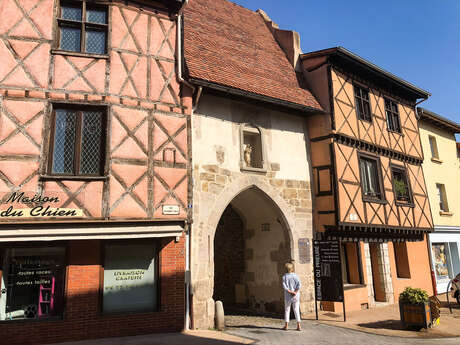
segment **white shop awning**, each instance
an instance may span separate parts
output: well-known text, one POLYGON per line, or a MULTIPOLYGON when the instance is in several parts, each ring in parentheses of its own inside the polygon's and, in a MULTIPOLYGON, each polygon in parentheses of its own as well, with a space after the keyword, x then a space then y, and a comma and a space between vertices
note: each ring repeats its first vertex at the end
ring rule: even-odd
POLYGON ((0 228, 0 242, 25 241, 44 241, 67 240, 104 239, 123 239, 144 238, 167 237, 180 237, 184 231, 184 222, 171 222, 166 223, 158 222, 157 223, 127 224, 103 224, 99 223, 91 224, 72 224, 40 225, 34 226, 29 224, 25 225, 19 224, 11 225, 0 228))

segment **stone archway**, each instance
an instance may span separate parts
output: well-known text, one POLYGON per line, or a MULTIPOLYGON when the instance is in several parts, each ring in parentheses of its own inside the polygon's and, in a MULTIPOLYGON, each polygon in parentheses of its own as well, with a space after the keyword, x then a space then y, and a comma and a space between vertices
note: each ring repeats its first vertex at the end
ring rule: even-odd
MULTIPOLYGON (((305 283, 302 288, 303 293, 305 297, 301 300, 301 311, 308 312, 312 310, 313 300, 311 277, 311 261, 299 260, 299 240, 305 241, 305 239, 311 240, 312 236, 311 219, 311 213, 304 213, 303 209, 299 210, 292 202, 292 196, 287 194, 284 186, 280 188, 270 183, 265 177, 259 176, 237 175, 232 173, 230 182, 219 190, 197 189, 194 198, 194 221, 192 229, 192 257, 191 261, 193 314, 193 327, 198 328, 208 328, 214 325, 214 301, 213 297, 214 291, 214 239, 219 222, 225 210, 239 195, 243 195, 247 191, 255 191, 264 198, 272 211, 276 211, 279 222, 284 226, 285 236, 290 258, 295 262, 296 271, 305 278, 305 283)), ((297 188, 303 188, 299 182, 297 188)))
POLYGON ((208 224, 208 228, 211 229, 213 238, 221 217, 227 207, 235 197, 247 190, 254 188, 261 191, 266 197, 279 211, 284 223, 286 224, 287 230, 291 244, 292 249, 294 240, 292 230, 295 226, 295 216, 287 202, 280 196, 280 191, 268 184, 259 180, 257 177, 250 177, 244 176, 234 182, 223 190, 217 197, 212 209, 209 213, 208 224))
POLYGON ((251 187, 241 192, 232 200, 223 213, 217 226, 214 238, 213 262, 214 266, 214 280, 213 299, 222 301, 227 312, 235 313, 248 312, 262 315, 277 313, 281 314, 283 309, 283 296, 281 286, 281 277, 285 273, 284 264, 292 260, 289 235, 281 213, 279 209, 266 194, 256 187, 251 187))

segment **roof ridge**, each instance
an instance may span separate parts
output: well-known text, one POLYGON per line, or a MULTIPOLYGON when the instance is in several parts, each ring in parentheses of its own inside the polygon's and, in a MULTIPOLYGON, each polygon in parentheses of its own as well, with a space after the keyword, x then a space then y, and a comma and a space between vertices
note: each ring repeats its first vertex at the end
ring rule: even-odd
POLYGON ((190 80, 201 81, 208 87, 218 87, 227 93, 231 90, 242 90, 241 94, 246 93, 258 94, 265 99, 276 99, 287 104, 296 104, 309 111, 322 111, 321 107, 311 91, 298 80, 295 68, 290 62, 283 49, 261 15, 229 0, 192 0, 185 9, 184 16, 184 57, 187 65, 187 76, 190 80), (254 15, 260 18, 255 20, 254 15))
MULTIPOLYGON (((252 14, 257 14, 257 12, 247 8, 241 5, 230 0, 222 0, 220 1, 225 1, 232 4, 245 10, 254 13, 252 14)), ((217 0, 213 0, 215 1, 217 0)))

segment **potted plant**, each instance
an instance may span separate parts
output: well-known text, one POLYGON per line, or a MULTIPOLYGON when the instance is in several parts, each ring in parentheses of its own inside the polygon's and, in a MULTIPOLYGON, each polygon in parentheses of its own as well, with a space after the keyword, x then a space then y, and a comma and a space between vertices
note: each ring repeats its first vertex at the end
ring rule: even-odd
POLYGON ((431 316, 429 300, 427 292, 419 288, 414 288, 408 287, 399 295, 399 304, 401 321, 402 321, 405 327, 429 328, 431 322, 431 316))
POLYGON ((405 182, 401 180, 395 179, 394 181, 394 185, 397 198, 398 201, 402 201, 406 202, 409 201, 407 187, 405 182))

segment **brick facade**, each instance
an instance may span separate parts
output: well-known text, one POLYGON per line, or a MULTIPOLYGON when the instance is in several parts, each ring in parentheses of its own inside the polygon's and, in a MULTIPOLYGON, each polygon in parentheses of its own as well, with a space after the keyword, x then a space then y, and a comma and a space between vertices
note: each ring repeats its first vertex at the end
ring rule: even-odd
POLYGON ((101 311, 103 279, 102 258, 102 241, 95 240, 87 241, 70 241, 67 246, 67 260, 66 283, 64 312, 62 320, 34 321, 21 320, 17 321, 5 321, 0 324, 0 338, 2 344, 20 345, 69 341, 107 337, 127 336, 157 332, 170 332, 179 331, 183 328, 184 320, 185 292, 184 283, 185 238, 183 235, 177 243, 171 238, 158 239, 160 246, 159 259, 160 263, 159 282, 159 311, 150 313, 103 315, 101 311))

